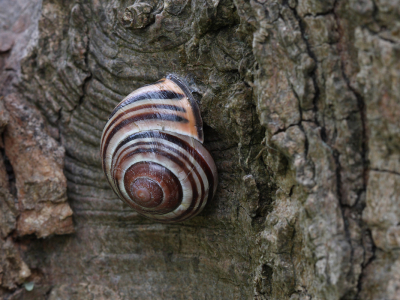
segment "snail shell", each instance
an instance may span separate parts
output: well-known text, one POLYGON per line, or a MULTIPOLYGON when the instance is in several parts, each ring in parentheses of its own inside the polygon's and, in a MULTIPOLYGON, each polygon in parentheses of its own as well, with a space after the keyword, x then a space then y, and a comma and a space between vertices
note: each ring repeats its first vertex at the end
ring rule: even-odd
POLYGON ((179 222, 190 218, 201 212, 207 201, 212 199, 217 185, 217 172, 215 164, 210 154, 203 146, 203 127, 199 108, 189 89, 182 80, 172 74, 154 84, 145 86, 134 91, 118 104, 112 113, 103 131, 101 142, 101 153, 103 169, 110 184, 115 193, 132 208, 144 216, 163 222, 179 222))

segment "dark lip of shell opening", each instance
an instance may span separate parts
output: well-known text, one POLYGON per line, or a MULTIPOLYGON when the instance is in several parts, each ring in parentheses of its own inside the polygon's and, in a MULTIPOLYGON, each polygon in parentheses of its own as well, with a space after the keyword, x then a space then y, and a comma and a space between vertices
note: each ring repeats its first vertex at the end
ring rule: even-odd
POLYGON ((168 74, 166 78, 172 81, 180 87, 185 94, 189 100, 190 104, 192 108, 193 114, 198 125, 196 129, 197 129, 197 133, 199 137, 200 142, 203 143, 204 138, 203 133, 203 124, 202 120, 199 106, 197 102, 188 87, 188 84, 182 79, 178 76, 174 74, 168 74))

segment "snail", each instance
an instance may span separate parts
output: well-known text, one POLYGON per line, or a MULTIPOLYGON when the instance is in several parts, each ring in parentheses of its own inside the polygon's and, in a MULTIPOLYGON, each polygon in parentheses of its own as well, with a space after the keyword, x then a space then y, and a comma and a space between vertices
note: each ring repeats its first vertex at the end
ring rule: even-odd
POLYGON ((101 140, 101 154, 103 170, 109 183, 116 194, 133 209, 143 216, 165 223, 172 223, 186 220, 200 213, 207 202, 213 198, 217 185, 217 170, 214 162, 209 152, 203 147, 203 126, 198 105, 185 82, 175 75, 169 75, 155 83, 135 90, 119 103, 112 112, 104 128, 101 140))

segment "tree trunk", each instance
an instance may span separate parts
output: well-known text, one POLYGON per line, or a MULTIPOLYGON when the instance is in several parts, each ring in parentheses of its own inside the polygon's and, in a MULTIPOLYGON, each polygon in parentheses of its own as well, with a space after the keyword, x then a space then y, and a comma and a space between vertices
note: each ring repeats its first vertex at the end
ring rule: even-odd
POLYGON ((1 1, 0 20, 0 129, 2 133, 0 168, 0 297, 7 299, 306 299, 400 299, 400 1, 366 0, 258 0, 136 0, 152 8, 151 14, 136 21, 128 20, 124 12, 135 0, 43 0, 1 1), (135 213, 112 192, 102 171, 99 150, 101 132, 111 111, 131 91, 160 79, 171 72, 187 80, 201 106, 206 147, 211 153, 218 167, 219 183, 216 195, 200 215, 182 223, 166 225, 149 220, 135 213))

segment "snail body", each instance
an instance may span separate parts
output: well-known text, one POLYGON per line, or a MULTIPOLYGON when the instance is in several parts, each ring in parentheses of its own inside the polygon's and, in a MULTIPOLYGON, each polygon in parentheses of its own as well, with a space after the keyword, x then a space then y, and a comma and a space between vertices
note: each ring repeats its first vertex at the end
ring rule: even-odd
POLYGON ((149 218, 164 222, 179 222, 190 218, 198 214, 204 207, 207 201, 212 199, 217 185, 217 172, 215 164, 210 154, 203 146, 203 127, 199 108, 190 91, 183 81, 174 75, 170 75, 153 84, 137 89, 120 102, 111 114, 109 119, 104 128, 101 143, 101 154, 103 169, 109 183, 116 194, 131 207, 139 213, 149 218))

